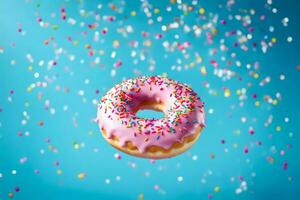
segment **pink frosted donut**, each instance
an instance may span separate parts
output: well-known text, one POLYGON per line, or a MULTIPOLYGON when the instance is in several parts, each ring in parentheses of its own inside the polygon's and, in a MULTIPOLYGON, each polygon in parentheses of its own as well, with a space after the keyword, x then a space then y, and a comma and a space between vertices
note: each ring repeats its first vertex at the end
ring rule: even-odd
POLYGON ((205 118, 204 111, 204 104, 193 90, 186 85, 178 82, 171 79, 157 76, 143 77, 126 80, 112 88, 102 99, 98 107, 97 120, 99 126, 105 139, 116 148, 126 153, 141 157, 157 159, 175 156, 183 152, 192 146, 197 140, 204 125, 205 118), (163 112, 165 116, 159 119, 147 119, 136 116, 136 112, 142 109, 150 109, 163 112))

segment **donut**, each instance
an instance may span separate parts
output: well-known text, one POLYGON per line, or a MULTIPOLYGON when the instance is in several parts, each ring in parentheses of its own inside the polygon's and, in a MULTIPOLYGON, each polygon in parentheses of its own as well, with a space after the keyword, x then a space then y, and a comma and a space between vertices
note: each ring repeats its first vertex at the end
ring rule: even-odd
POLYGON ((154 76, 149 77, 141 77, 126 80, 116 85, 103 96, 98 105, 97 116, 97 122, 104 138, 114 147, 128 154, 139 157, 157 159, 172 157, 182 153, 191 147, 197 140, 202 130, 205 126, 205 119, 204 104, 193 90, 186 85, 166 77, 154 76), (147 109, 163 112, 165 116, 159 119, 149 118, 141 118, 136 115, 137 111, 147 109))

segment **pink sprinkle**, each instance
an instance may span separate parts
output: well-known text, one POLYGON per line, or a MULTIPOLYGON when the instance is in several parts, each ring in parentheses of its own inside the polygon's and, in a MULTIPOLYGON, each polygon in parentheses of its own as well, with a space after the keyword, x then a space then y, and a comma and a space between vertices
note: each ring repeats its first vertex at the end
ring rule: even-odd
POLYGON ((253 135, 254 134, 254 130, 252 129, 250 129, 249 132, 250 135, 253 135))
POLYGON ((114 65, 114 67, 119 67, 123 65, 121 64, 123 64, 121 60, 117 61, 114 65))
POLYGON ((150 159, 150 163, 153 164, 155 164, 156 161, 154 159, 150 159))
POLYGON ((226 20, 222 19, 224 20, 221 20, 221 24, 225 25, 226 24, 226 20))
POLYGON ((284 169, 282 170, 287 170, 288 166, 288 163, 285 161, 282 168, 284 169))
POLYGON ((248 147, 246 145, 244 148, 244 153, 246 153, 246 155, 249 151, 248 147))
POLYGON ((114 21, 115 17, 114 16, 110 16, 106 19, 110 22, 114 21))
POLYGON ((161 39, 162 38, 162 34, 156 34, 155 37, 157 39, 161 39))
POLYGON ((117 153, 113 155, 115 156, 114 157, 119 160, 122 159, 121 155, 117 153))
POLYGON ((254 28, 252 27, 250 27, 248 28, 249 32, 253 32, 254 30, 254 28))
POLYGON ((94 55, 94 51, 92 50, 90 51, 89 52, 89 56, 93 56, 94 55))
POLYGON ((159 188, 159 185, 154 185, 154 189, 157 190, 159 190, 160 186, 159 188))
POLYGON ((103 29, 102 32, 102 34, 105 34, 109 31, 107 29, 103 29))
POLYGON ((21 191, 20 190, 20 189, 17 185, 15 188, 16 193, 17 192, 21 191))
POLYGON ((23 157, 20 159, 20 163, 23 164, 29 159, 27 157, 23 157))
POLYGON ((208 194, 208 199, 212 199, 213 197, 213 195, 212 194, 208 194))

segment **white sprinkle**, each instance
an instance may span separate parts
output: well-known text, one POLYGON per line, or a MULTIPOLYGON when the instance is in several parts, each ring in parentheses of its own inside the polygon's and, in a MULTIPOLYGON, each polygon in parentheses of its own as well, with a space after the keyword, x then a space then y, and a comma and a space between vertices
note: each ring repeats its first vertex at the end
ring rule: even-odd
POLYGON ((79 90, 78 93, 78 95, 83 96, 84 95, 84 91, 83 90, 79 90))
POLYGON ((183 178, 184 177, 181 176, 177 177, 177 181, 180 182, 184 181, 183 180, 183 178))
POLYGON ((242 190, 241 188, 237 188, 235 191, 236 194, 239 194, 243 191, 242 190))
POLYGON ((68 23, 72 25, 75 25, 76 24, 76 20, 72 18, 68 18, 68 23))
POLYGON ((117 70, 113 69, 111 71, 111 77, 114 77, 116 75, 116 71, 117 70))
POLYGON ((289 122, 289 118, 287 117, 285 117, 284 120, 287 124, 289 122))
POLYGON ((34 75, 35 78, 38 78, 39 77, 39 73, 37 72, 35 72, 34 75))
POLYGON ((120 176, 116 176, 116 181, 120 181, 121 179, 121 177, 120 176))
POLYGON ((110 182, 110 179, 105 179, 105 183, 108 184, 110 184, 111 180, 110 182))

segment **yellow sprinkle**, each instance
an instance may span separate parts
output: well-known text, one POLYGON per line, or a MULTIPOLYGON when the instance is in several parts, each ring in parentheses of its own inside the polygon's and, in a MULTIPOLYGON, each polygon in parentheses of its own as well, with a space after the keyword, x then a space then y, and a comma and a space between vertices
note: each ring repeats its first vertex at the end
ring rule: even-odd
POLYGON ((76 40, 74 40, 73 43, 76 47, 78 45, 78 41, 76 40))
POLYGON ((118 40, 114 40, 113 43, 113 47, 118 48, 120 44, 118 40))
POLYGON ((215 35, 219 32, 218 31, 216 28, 212 28, 212 34, 215 35))
POLYGON ((214 190, 216 193, 220 192, 220 187, 218 186, 217 185, 214 189, 214 190))
POLYGON ((231 95, 231 91, 228 89, 227 88, 224 92, 224 96, 227 97, 229 97, 231 95))
POLYGON ((141 192, 138 197, 139 199, 140 200, 144 200, 144 196, 141 192))
POLYGON ((255 104, 255 106, 258 106, 256 107, 260 106, 260 102, 258 101, 256 101, 255 104))
POLYGON ((282 126, 276 126, 276 131, 279 132, 282 130, 281 127, 282 126))
POLYGON ((257 73, 255 73, 253 77, 256 79, 260 78, 259 77, 259 74, 257 73))
POLYGON ((152 43, 151 44, 151 40, 146 40, 144 43, 145 46, 150 47, 152 43))
POLYGON ((84 173, 79 173, 77 176, 78 179, 83 180, 86 176, 86 174, 84 173))
POLYGON ((32 87, 30 85, 27 89, 27 92, 32 92, 32 87))
POLYGON ((162 72, 162 77, 166 78, 167 76, 168 78, 168 75, 165 71, 163 74, 162 72))
POLYGON ((54 30, 58 30, 59 26, 57 25, 52 25, 52 29, 54 30))
POLYGON ((62 170, 60 169, 58 169, 56 173, 59 175, 63 174, 62 173, 62 170))
POLYGON ((201 56, 197 56, 196 61, 197 63, 201 63, 202 61, 202 57, 201 56))
POLYGON ((205 9, 204 8, 200 8, 199 11, 199 12, 201 15, 205 14, 205 9))
POLYGON ((75 149, 80 149, 80 144, 76 143, 75 142, 73 146, 74 148, 75 149))
POLYGON ((193 62, 190 63, 190 68, 193 68, 195 65, 195 63, 193 62))
POLYGON ((276 43, 277 41, 277 40, 274 36, 271 40, 272 43, 276 43))
POLYGON ((156 13, 157 15, 160 11, 160 9, 156 8, 154 10, 155 15, 156 13))
POLYGON ((200 69, 202 75, 205 75, 203 76, 207 75, 206 67, 204 66, 203 65, 200 69))
POLYGON ((28 68, 29 71, 32 71, 33 70, 33 66, 30 65, 28 68))
POLYGON ((278 103, 278 99, 277 101, 276 99, 272 101, 273 105, 277 105, 278 103))
POLYGON ((130 14, 132 16, 136 16, 136 11, 131 11, 130 14))
POLYGON ((236 89, 236 94, 239 95, 241 94, 241 90, 239 88, 237 91, 236 89))

